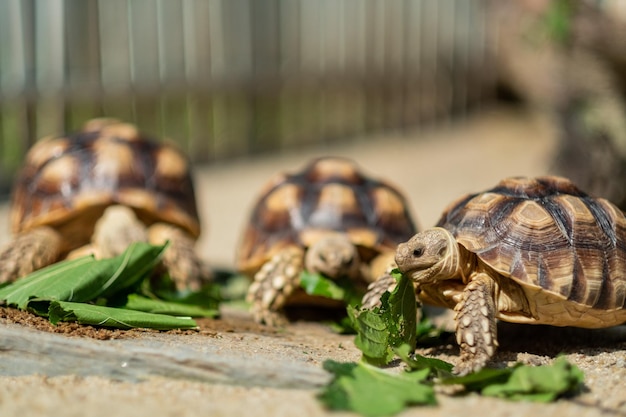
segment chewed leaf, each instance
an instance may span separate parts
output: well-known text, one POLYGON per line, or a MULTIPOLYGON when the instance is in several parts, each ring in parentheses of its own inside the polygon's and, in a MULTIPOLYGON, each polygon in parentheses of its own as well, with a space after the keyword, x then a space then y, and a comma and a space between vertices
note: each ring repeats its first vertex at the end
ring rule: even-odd
POLYGON ((414 349, 416 341, 417 317, 417 305, 414 288, 410 280, 396 271, 392 273, 398 282, 395 289, 391 293, 385 292, 381 298, 381 306, 368 310, 347 309, 353 321, 353 326, 357 332, 355 344, 363 353, 363 358, 370 363, 378 365, 384 365, 393 359, 393 349, 402 345, 407 345, 414 349))
POLYGON ((378 309, 371 310, 357 311, 354 307, 348 306, 348 313, 352 321, 357 334, 355 338, 355 345, 362 351, 364 359, 369 363, 380 365, 386 364, 393 359, 393 353, 390 348, 389 337, 388 324, 378 309))
POLYGON ((389 305, 387 309, 389 313, 389 327, 392 333, 390 339, 391 347, 397 347, 403 344, 406 344, 414 348, 416 343, 417 317, 417 302, 415 293, 415 289, 410 279, 402 275, 397 269, 391 272, 398 282, 397 286, 391 294, 388 301, 389 305))

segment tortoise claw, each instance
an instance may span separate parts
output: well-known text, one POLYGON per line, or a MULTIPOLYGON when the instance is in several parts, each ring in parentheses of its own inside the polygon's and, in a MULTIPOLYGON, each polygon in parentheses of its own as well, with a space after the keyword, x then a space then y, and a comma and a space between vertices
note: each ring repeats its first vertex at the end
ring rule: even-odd
POLYGON ((264 308, 255 303, 251 306, 251 313, 255 322, 269 326, 274 327, 284 327, 288 322, 285 316, 279 312, 264 308))

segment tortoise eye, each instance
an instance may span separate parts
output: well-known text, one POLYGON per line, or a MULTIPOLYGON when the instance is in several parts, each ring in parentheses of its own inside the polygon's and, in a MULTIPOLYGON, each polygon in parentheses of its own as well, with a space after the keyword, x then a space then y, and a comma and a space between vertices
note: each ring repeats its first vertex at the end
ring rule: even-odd
POLYGON ((424 251, 424 249, 422 248, 415 248, 412 253, 414 257, 421 257, 423 255, 424 251))

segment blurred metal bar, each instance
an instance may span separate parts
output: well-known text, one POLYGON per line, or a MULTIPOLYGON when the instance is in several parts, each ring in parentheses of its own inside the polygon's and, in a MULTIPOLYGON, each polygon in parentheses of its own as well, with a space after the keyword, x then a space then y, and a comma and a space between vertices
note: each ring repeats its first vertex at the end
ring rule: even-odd
POLYGON ((36 122, 33 128, 35 137, 40 137, 51 132, 56 132, 64 128, 65 116, 64 102, 65 78, 65 56, 64 27, 65 21, 63 0, 36 0, 34 11, 35 23, 34 28, 35 62, 36 90, 34 95, 36 99, 34 116, 36 122))
POLYGON ((35 28, 36 64, 37 88, 40 93, 45 94, 55 94, 61 91, 64 86, 64 56, 65 52, 64 33, 64 5, 63 0, 36 0, 35 5, 35 28))
POLYGON ((159 39, 157 13, 157 3, 152 0, 133 0, 128 2, 129 11, 130 57, 131 79, 134 87, 138 89, 159 86, 160 80, 159 39))
POLYGON ((0 3, 0 39, 3 39, 0 43, 0 94, 4 97, 13 97, 20 94, 26 88, 27 72, 25 52, 27 48, 28 37, 25 36, 23 22, 23 3, 19 0, 7 0, 0 3))
POLYGON ((157 16, 158 44, 158 56, 159 62, 160 82, 166 84, 172 82, 185 83, 185 68, 184 27, 183 8, 182 3, 178 1, 164 0, 158 0, 156 3, 157 16))
POLYGON ((130 20, 129 13, 129 8, 127 0, 99 0, 98 5, 100 49, 100 63, 101 83, 110 95, 130 90, 132 69, 131 60, 131 47, 129 25, 130 20))

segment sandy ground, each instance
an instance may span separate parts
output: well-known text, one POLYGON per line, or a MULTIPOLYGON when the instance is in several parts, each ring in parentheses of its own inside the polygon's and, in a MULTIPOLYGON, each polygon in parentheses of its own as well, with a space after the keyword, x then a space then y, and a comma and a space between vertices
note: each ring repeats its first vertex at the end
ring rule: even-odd
MULTIPOLYGON (((490 187, 503 177, 513 175, 533 175, 545 173, 554 143, 554 131, 546 121, 536 117, 503 111, 490 111, 444 128, 416 132, 406 135, 389 135, 348 144, 311 149, 297 153, 276 154, 196 168, 197 189, 205 231, 199 243, 201 255, 215 266, 231 267, 239 236, 260 186, 276 171, 299 169, 310 157, 328 154, 348 156, 358 161, 367 172, 394 182, 406 191, 420 226, 426 227, 435 223, 442 209, 460 194, 490 187)), ((246 381, 224 384, 198 382, 157 376, 134 382, 73 372, 69 375, 52 376, 40 375, 0 376, 0 416, 103 416, 150 415, 154 416, 245 415, 253 412, 259 416, 320 416, 328 414, 314 398, 320 383, 316 380, 297 388, 246 381)), ((489 410, 491 415, 521 416, 558 415, 594 416, 603 415, 626 415, 626 394, 623 388, 626 377, 626 330, 622 327, 594 332, 533 326, 503 325, 499 329, 501 347, 495 360, 499 365, 519 361, 527 363, 546 363, 562 352, 586 372, 586 388, 580 396, 552 404, 513 403, 475 396, 456 398, 439 395, 439 407, 413 408, 404 412, 404 416, 477 415, 489 410)), ((130 346, 137 343, 157 343, 165 349, 184 348, 201 355, 225 358, 236 366, 252 364, 279 369, 287 362, 316 376, 324 359, 357 360, 359 356, 350 336, 337 335, 321 324, 297 323, 278 331, 255 325, 247 314, 226 309, 222 320, 203 320, 200 332, 188 334, 140 333, 125 336, 126 341, 89 341, 110 346, 130 346)), ((419 351, 452 361, 459 351, 451 341, 439 347, 419 351)), ((0 230, 6 230, 6 208, 0 205, 0 230)), ((16 326, 0 318, 1 325, 12 331, 16 326)))

